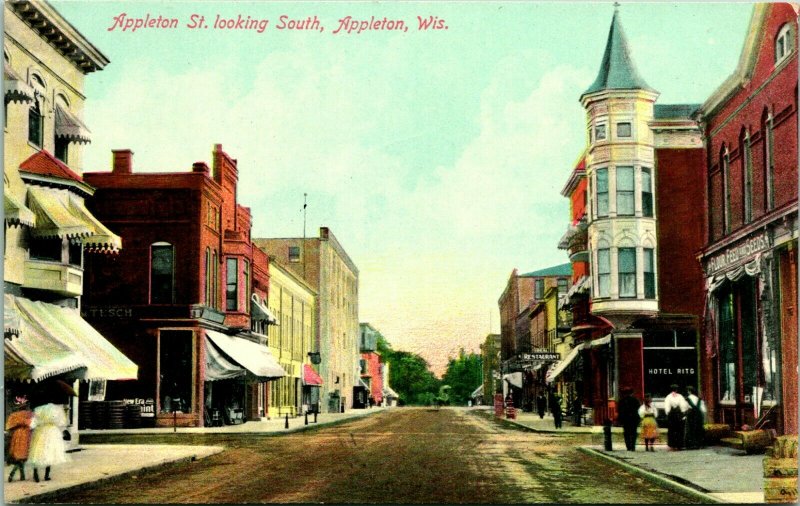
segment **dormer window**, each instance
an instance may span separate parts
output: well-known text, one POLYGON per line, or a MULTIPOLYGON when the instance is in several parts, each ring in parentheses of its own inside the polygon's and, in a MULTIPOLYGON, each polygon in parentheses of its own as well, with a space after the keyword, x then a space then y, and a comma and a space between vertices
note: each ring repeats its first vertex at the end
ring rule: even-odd
POLYGON ((783 61, 788 56, 792 50, 792 40, 791 25, 787 23, 781 27, 775 40, 775 61, 776 65, 783 61))

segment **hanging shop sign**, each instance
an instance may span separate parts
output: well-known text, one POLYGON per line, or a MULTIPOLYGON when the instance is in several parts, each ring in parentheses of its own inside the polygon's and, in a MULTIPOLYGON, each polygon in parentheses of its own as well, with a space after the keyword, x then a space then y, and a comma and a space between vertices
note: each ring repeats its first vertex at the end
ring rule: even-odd
POLYGON ((706 264, 706 275, 711 275, 742 263, 759 253, 768 250, 771 246, 770 237, 766 231, 761 234, 747 238, 746 240, 728 248, 720 253, 709 258, 706 264))

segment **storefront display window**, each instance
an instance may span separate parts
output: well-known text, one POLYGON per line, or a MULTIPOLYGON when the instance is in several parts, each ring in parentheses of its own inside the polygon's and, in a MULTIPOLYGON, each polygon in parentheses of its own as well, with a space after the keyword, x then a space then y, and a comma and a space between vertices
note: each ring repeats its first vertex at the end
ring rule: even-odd
POLYGON ((757 373, 759 364, 757 345, 757 323, 754 278, 747 277, 737 284, 739 288, 741 319, 742 345, 742 361, 743 399, 745 403, 756 402, 757 373))
POLYGON ((188 413, 192 412, 192 395, 193 333, 189 331, 161 331, 159 338, 160 401, 162 414, 176 412, 188 413))
POLYGON ((727 287, 719 296, 719 337, 719 392, 721 401, 732 403, 736 401, 736 362, 737 356, 734 302, 733 292, 727 287))

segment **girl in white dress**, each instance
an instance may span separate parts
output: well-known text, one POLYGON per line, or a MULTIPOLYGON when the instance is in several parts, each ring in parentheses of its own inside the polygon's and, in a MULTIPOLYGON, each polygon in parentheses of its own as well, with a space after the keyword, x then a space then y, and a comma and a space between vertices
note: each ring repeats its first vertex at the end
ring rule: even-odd
POLYGON ((62 406, 53 404, 45 404, 34 409, 34 417, 32 425, 33 431, 31 439, 28 463, 34 468, 34 480, 39 483, 38 467, 45 467, 45 481, 50 480, 50 469, 52 465, 63 463, 69 460, 66 453, 66 448, 63 438, 63 430, 67 425, 66 415, 62 406))

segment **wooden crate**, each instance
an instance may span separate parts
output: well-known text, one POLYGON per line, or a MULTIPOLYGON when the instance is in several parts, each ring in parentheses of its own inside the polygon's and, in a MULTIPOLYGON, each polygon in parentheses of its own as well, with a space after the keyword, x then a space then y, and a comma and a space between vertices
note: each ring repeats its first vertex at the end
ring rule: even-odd
POLYGON ((764 481, 764 501, 767 503, 795 503, 797 500, 797 477, 792 478, 766 478, 764 481))
POLYGON ((784 478, 797 477, 798 471, 798 462, 796 458, 774 458, 766 457, 763 461, 764 478, 784 478))

